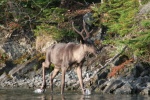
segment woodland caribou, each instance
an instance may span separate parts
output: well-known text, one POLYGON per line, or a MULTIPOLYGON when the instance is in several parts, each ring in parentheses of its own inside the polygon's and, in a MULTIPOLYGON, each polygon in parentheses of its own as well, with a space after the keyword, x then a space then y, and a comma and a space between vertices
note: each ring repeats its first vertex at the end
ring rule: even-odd
POLYGON ((46 57, 45 62, 42 63, 43 75, 43 81, 41 89, 44 90, 46 88, 45 73, 45 68, 48 68, 51 63, 53 63, 55 67, 51 75, 50 76, 50 88, 52 92, 53 90, 53 80, 58 73, 61 68, 62 75, 61 84, 61 94, 63 94, 64 90, 65 78, 65 74, 68 67, 71 67, 71 65, 76 63, 78 65, 77 68, 77 74, 82 91, 83 95, 85 92, 83 84, 82 75, 82 71, 81 66, 82 68, 82 62, 87 53, 93 54, 96 55, 96 51, 93 45, 87 41, 89 38, 92 31, 88 32, 86 29, 86 24, 83 20, 83 28, 81 32, 79 31, 74 27, 74 23, 72 22, 73 29, 82 37, 84 42, 82 44, 70 43, 62 43, 54 44, 47 48, 46 53, 46 57), (85 33, 86 35, 83 34, 85 33))

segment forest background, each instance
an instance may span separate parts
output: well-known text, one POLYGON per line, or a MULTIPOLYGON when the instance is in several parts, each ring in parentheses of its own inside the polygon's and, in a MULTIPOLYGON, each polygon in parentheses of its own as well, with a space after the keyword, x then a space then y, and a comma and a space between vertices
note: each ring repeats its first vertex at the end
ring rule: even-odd
MULTIPOLYGON (((28 46, 28 52, 24 52, 16 56, 7 52, 6 48, 0 50, 0 62, 1 64, 5 63, 9 60, 13 64, 19 64, 23 63, 28 60, 34 58, 33 52, 37 51, 41 52, 41 50, 47 41, 53 40, 59 42, 70 42, 75 41, 79 37, 73 30, 71 24, 73 20, 76 26, 80 28, 82 25, 82 21, 83 17, 86 13, 91 12, 92 14, 92 24, 95 30, 102 29, 101 36, 98 40, 94 40, 97 45, 112 45, 115 49, 110 52, 109 55, 111 57, 120 52, 124 46, 128 46, 128 51, 124 53, 126 55, 137 60, 137 61, 150 62, 150 10, 148 10, 149 6, 145 6, 142 10, 143 5, 150 5, 149 0, 89 0, 0 0, 0 22, 1 38, 0 43, 4 48, 4 44, 7 44, 13 41, 18 41, 21 37, 25 38, 25 42, 32 44, 30 48, 28 46)), ((38 53, 40 55, 39 60, 44 58, 42 54, 38 53)))

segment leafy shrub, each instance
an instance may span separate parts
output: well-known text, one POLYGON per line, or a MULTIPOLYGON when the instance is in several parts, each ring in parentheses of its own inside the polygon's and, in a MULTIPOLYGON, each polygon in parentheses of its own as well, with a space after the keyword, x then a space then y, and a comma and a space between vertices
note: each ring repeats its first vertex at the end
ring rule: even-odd
POLYGON ((142 20, 141 22, 141 26, 145 28, 150 29, 150 20, 149 19, 147 20, 142 20))
POLYGON ((7 54, 0 51, 0 64, 3 63, 9 59, 9 56, 7 54))
MULTIPOLYGON (((137 0, 117 0, 119 1, 113 0, 108 0, 110 1, 106 1, 102 4, 96 4, 96 5, 92 7, 93 13, 94 11, 94 16, 98 18, 95 20, 99 19, 100 23, 99 25, 103 24, 102 25, 108 28, 106 34, 107 37, 104 43, 108 43, 118 46, 116 47, 120 47, 117 45, 122 45, 122 42, 124 45, 128 45, 129 48, 130 46, 130 52, 132 52, 136 55, 141 57, 141 55, 146 57, 149 51, 150 41, 150 33, 149 29, 150 27, 150 23, 149 18, 145 20, 146 19, 137 19, 136 16, 138 16, 139 5, 139 1, 137 0)), ((142 0, 142 4, 144 4, 148 1, 145 0, 142 0)), ((147 15, 146 13, 145 15, 147 15)))

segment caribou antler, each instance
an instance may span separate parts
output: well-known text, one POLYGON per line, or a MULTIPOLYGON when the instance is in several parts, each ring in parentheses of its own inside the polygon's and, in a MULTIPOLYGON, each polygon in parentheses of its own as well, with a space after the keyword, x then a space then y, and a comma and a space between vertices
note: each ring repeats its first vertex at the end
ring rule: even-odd
POLYGON ((80 37, 82 37, 84 41, 88 39, 90 37, 90 33, 91 34, 93 30, 92 29, 89 33, 87 30, 85 26, 86 26, 86 24, 84 20, 83 21, 83 28, 81 32, 77 30, 74 26, 74 22, 72 22, 72 26, 75 31, 80 35, 82 36, 80 37), (86 36, 83 35, 84 31, 86 35, 86 36))

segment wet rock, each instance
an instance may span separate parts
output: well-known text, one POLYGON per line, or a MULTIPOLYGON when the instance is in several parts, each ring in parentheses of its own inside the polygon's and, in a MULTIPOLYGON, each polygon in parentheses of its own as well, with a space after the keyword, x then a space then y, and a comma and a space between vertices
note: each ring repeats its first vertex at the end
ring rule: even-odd
POLYGON ((32 82, 30 83, 28 83, 29 88, 33 88, 34 87, 34 83, 32 82))
POLYGON ((0 77, 0 81, 2 82, 8 79, 8 75, 7 77, 6 73, 3 73, 0 77))
POLYGON ((103 91, 105 93, 113 93, 116 89, 121 87, 124 83, 120 80, 114 79, 112 79, 104 83, 106 86, 103 91))
MULTIPOLYGON (((140 77, 134 82, 135 86, 143 87, 145 87, 147 84, 148 81, 149 83, 150 79, 148 76, 143 76, 145 77, 140 77)), ((137 88, 138 88, 139 87, 137 87, 137 88)))
POLYGON ((115 66, 117 66, 121 64, 127 60, 129 60, 129 57, 125 55, 123 55, 119 57, 114 63, 115 66))
POLYGON ((131 94, 133 89, 132 85, 130 83, 126 82, 122 87, 117 89, 114 93, 117 94, 131 94))
POLYGON ((150 95, 150 88, 147 88, 143 89, 140 93, 140 94, 145 95, 150 95))
POLYGON ((4 71, 4 69, 6 65, 5 63, 0 63, 0 74, 1 76, 4 71))
POLYGON ((142 77, 146 75, 150 75, 148 72, 150 71, 150 65, 148 63, 140 62, 135 64, 135 68, 133 70, 133 74, 135 78, 137 78, 141 76, 142 76, 142 77))
POLYGON ((105 81, 106 83, 106 79, 101 79, 100 81, 99 79, 97 83, 99 86, 102 85, 105 81))
POLYGON ((150 88, 150 81, 148 82, 147 83, 147 87, 150 88))
POLYGON ((98 80, 105 79, 107 78, 109 71, 110 70, 106 70, 100 73, 98 73, 98 80))
MULTIPOLYGON (((8 43, 3 45, 3 49, 8 53, 9 53, 10 58, 15 59, 16 59, 21 56, 21 55, 27 53, 25 52, 29 52, 30 53, 33 48, 31 45, 32 44, 26 43, 26 40, 24 40, 24 44, 20 43, 22 42, 19 43, 15 41, 9 42, 8 43)), ((20 39, 21 42, 23 39, 20 39)))

